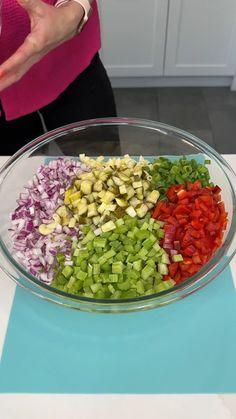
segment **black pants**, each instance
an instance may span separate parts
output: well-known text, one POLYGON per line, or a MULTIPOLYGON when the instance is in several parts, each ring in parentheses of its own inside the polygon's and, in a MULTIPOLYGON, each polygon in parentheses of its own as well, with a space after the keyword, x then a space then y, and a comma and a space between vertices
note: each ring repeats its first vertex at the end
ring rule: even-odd
MULTIPOLYGON (((116 109, 111 85, 103 65, 97 53, 88 68, 81 74, 77 78, 56 100, 39 110, 43 118, 48 131, 53 129, 74 122, 94 118, 116 116, 116 109)), ((12 155, 21 147, 44 132, 43 126, 38 112, 32 113, 12 121, 6 121, 0 102, 2 114, 0 118, 0 155, 12 155)))

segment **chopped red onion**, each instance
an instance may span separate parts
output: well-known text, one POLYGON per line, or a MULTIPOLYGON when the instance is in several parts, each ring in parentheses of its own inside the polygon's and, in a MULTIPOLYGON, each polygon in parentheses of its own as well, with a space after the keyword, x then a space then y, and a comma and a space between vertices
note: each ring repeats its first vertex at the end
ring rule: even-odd
POLYGON ((77 174, 90 170, 88 166, 75 160, 61 158, 50 161, 48 165, 41 165, 35 175, 27 183, 17 202, 18 206, 11 215, 12 225, 11 229, 12 233, 13 249, 16 257, 23 266, 33 275, 44 282, 50 284, 53 278, 53 274, 54 258, 57 252, 63 252, 69 256, 71 252, 71 240, 68 240, 68 236, 75 238, 80 234, 78 226, 71 229, 67 226, 58 225, 52 234, 45 236, 41 235, 38 230, 38 226, 43 223, 47 224, 51 222, 52 216, 58 207, 63 204, 64 193, 72 183, 77 174))

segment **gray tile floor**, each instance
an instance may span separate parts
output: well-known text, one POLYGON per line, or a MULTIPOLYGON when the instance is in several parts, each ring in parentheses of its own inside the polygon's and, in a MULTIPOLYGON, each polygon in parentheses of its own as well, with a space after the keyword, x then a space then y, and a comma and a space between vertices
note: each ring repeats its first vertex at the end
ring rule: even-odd
POLYGON ((193 88, 179 87, 181 88, 130 88, 114 89, 118 114, 119 116, 136 117, 154 120, 169 124, 185 130, 194 134, 205 141, 219 152, 227 154, 236 153, 236 92, 231 92, 229 88, 225 87, 193 88))

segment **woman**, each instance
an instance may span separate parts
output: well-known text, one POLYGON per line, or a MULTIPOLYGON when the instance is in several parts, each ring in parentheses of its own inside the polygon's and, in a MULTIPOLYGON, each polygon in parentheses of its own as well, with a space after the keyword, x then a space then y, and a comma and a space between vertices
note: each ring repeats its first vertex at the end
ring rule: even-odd
POLYGON ((42 117, 48 130, 79 120, 108 116, 115 116, 116 112, 112 90, 107 75, 98 55, 100 47, 100 32, 98 12, 96 1, 88 0, 67 0, 55 5, 55 0, 4 0, 2 12, 2 32, 0 38, 0 140, 0 154, 11 154, 24 144, 43 133, 42 117), (91 4, 91 14, 89 10, 91 4))

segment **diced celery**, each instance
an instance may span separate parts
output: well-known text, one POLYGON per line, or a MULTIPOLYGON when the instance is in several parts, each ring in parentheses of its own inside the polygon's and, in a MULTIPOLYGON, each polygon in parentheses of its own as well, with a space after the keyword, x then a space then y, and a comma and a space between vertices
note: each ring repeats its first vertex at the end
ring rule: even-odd
POLYGON ((140 229, 143 230, 148 230, 149 226, 149 225, 150 224, 145 221, 142 225, 140 229))
POLYGON ((153 259, 149 259, 144 263, 147 265, 151 266, 155 268, 156 266, 156 264, 154 260, 153 259))
POLYGON ((75 240, 73 241, 72 242, 72 247, 71 245, 72 250, 75 250, 77 248, 77 244, 75 240))
POLYGON ((154 268, 151 266, 147 265, 142 269, 141 274, 141 276, 143 280, 145 280, 149 278, 154 272, 154 268))
POLYGON ((86 287, 90 287, 93 283, 93 281, 92 277, 87 277, 84 281, 83 287, 85 288, 86 287))
POLYGON ((127 291, 123 291, 121 295, 122 298, 130 299, 134 298, 138 296, 137 292, 135 290, 131 290, 131 289, 127 291))
POLYGON ((170 264, 170 262, 169 255, 167 253, 163 253, 161 257, 161 263, 166 264, 170 264))
POLYGON ((165 233, 164 234, 164 230, 160 229, 157 231, 158 239, 159 239, 163 238, 165 233))
POLYGON ((90 287, 93 293, 94 294, 98 292, 98 290, 102 288, 102 285, 99 283, 94 283, 96 284, 92 284, 90 287))
POLYGON ((133 262, 133 267, 136 271, 140 272, 142 269, 142 260, 140 259, 138 260, 133 262))
POLYGON ((117 286, 119 290, 124 291, 129 290, 130 288, 130 282, 131 281, 127 280, 126 281, 122 283, 118 283, 117 286))
POLYGON ((80 266, 80 264, 83 259, 79 256, 78 256, 74 258, 74 263, 76 267, 80 266))
POLYGON ((93 240, 95 236, 94 232, 91 230, 89 230, 89 231, 86 235, 81 242, 83 245, 84 245, 89 242, 93 240))
POLYGON ((88 265, 86 260, 82 260, 80 264, 81 271, 82 270, 86 272, 87 270, 87 265, 88 265))
POLYGON ((145 259, 148 253, 148 250, 143 247, 142 247, 138 253, 138 254, 141 259, 145 259))
POLYGON ((162 282, 158 284, 155 288, 156 293, 157 292, 161 292, 166 290, 166 288, 164 284, 164 281, 162 281, 162 282))
POLYGON ((157 282, 162 280, 162 275, 157 271, 155 271, 153 275, 155 279, 156 283, 157 282))
POLYGON ((83 297, 90 298, 94 298, 94 294, 90 292, 85 292, 81 295, 83 295, 83 297))
POLYGON ((126 236, 125 237, 123 241, 124 244, 127 245, 133 245, 135 241, 126 236))
POLYGON ((65 285, 67 282, 67 280, 63 274, 58 274, 56 277, 56 279, 57 283, 61 285, 65 285))
POLYGON ((157 253, 161 248, 159 244, 158 241, 156 241, 153 246, 153 251, 154 249, 157 253))
POLYGON ((76 248, 74 251, 73 256, 75 257, 79 256, 80 250, 81 249, 76 248))
POLYGON ((125 255, 123 251, 119 251, 121 252, 117 253, 116 258, 117 261, 121 261, 124 262, 125 260, 125 255))
POLYGON ((125 224, 117 227, 116 226, 115 233, 118 234, 126 233, 128 230, 127 226, 125 224))
POLYGON ((99 237, 95 237, 93 241, 94 247, 97 248, 103 248, 105 247, 107 243, 107 239, 105 238, 99 237))
POLYGON ((93 276, 94 275, 98 275, 100 272, 100 265, 98 264, 94 264, 92 267, 93 276))
POLYGON ((148 289, 146 292, 145 290, 145 294, 146 296, 154 294, 154 292, 155 292, 153 288, 148 289))
POLYGON ((148 256, 150 258, 152 258, 157 255, 155 254, 157 253, 155 249, 154 250, 152 246, 152 249, 149 251, 148 256))
POLYGON ((105 272, 100 274, 101 280, 102 283, 104 284, 109 283, 109 273, 105 272))
POLYGON ((76 278, 82 281, 84 281, 87 277, 88 276, 87 272, 82 271, 81 269, 76 275, 76 278))
POLYGON ((143 240, 149 237, 150 234, 148 230, 138 230, 135 234, 136 238, 139 240, 143 240))
POLYGON ((60 262, 64 262, 65 258, 65 255, 62 253, 58 253, 56 256, 57 261, 60 263, 60 262))
POLYGON ((89 262, 87 266, 87 272, 89 277, 91 277, 93 273, 93 264, 92 266, 89 262))
POLYGON ((171 288, 176 284, 174 280, 172 279, 168 279, 170 280, 165 281, 166 286, 168 286, 167 290, 169 288, 171 288))
POLYGON ((68 289, 71 289, 74 284, 76 281, 76 277, 72 276, 71 276, 68 283, 67 284, 68 289))
POLYGON ((63 274, 65 278, 69 279, 73 273, 73 268, 70 266, 65 266, 63 270, 62 269, 62 274, 63 274))
POLYGON ((102 237, 108 239, 110 238, 108 237, 112 236, 110 235, 114 233, 111 232, 104 232, 106 233, 102 233, 102 237))
POLYGON ((115 223, 117 227, 122 226, 125 222, 122 218, 120 218, 117 220, 116 221, 115 223))
POLYGON ((97 275, 93 275, 93 279, 95 283, 101 283, 102 281, 101 274, 97 275))
POLYGON ((140 274, 136 271, 134 270, 130 270, 128 274, 127 274, 129 278, 130 279, 135 280, 135 282, 140 278, 140 274))
POLYGON ((136 283, 136 287, 138 294, 143 295, 145 291, 144 286, 141 280, 140 280, 136 283))
POLYGON ((81 249, 79 255, 80 259, 87 259, 89 255, 89 254, 88 250, 84 249, 81 249))
POLYGON ((116 261, 118 262, 114 262, 112 265, 112 273, 115 274, 122 274, 123 270, 123 265, 122 261, 116 261))
POLYGON ((172 258, 173 262, 179 262, 183 261, 183 256, 180 254, 175 254, 177 255, 173 255, 172 258))
POLYGON ((75 266, 74 269, 74 275, 76 276, 79 271, 81 270, 80 267, 75 266))
POLYGON ((111 249, 105 253, 98 259, 98 263, 101 265, 106 262, 109 258, 113 257, 116 253, 113 249, 111 249))
MULTIPOLYGON (((132 298, 144 295, 150 295, 160 289, 167 289, 175 285, 173 280, 162 282, 162 275, 168 275, 169 257, 159 244, 159 240, 163 235, 162 224, 152 219, 149 213, 143 218, 134 217, 127 214, 114 222, 110 220, 102 226, 108 226, 102 229, 99 235, 94 232, 92 227, 85 225, 81 228, 86 236, 81 239, 73 240, 72 246, 72 259, 74 266, 65 266, 65 256, 57 256, 57 264, 55 271, 55 275, 52 286, 63 291, 94 298, 132 298), (112 222, 112 229, 108 228, 112 222)), ((88 200, 91 206, 94 199, 92 195, 88 200)), ((106 214, 102 215, 105 221, 106 214)))
POLYGON ((109 238, 108 240, 110 241, 114 241, 119 239, 119 234, 113 233, 112 233, 109 238))
POLYGON ((124 245, 124 250, 125 250, 129 253, 131 254, 135 252, 134 249, 135 248, 131 245, 124 245))
POLYGON ((117 250, 121 247, 121 243, 117 240, 110 242, 111 247, 115 250, 117 250))
POLYGON ((109 232, 117 228, 116 227, 116 226, 114 222, 112 221, 110 221, 106 223, 101 226, 102 233, 103 232, 109 232))
POLYGON ((115 294, 116 290, 112 284, 110 284, 109 283, 108 288, 111 293, 111 294, 115 294))
POLYGON ((118 282, 118 275, 116 274, 109 274, 109 282, 114 283, 118 282))
POLYGON ((134 239, 135 235, 134 231, 130 231, 127 233, 127 237, 133 239, 134 239))
POLYGON ((81 228, 82 232, 85 234, 87 234, 90 230, 91 232, 91 227, 88 225, 83 225, 81 228))
POLYGON ((120 299, 121 296, 121 292, 118 290, 117 290, 112 294, 111 298, 114 299, 120 299))
POLYGON ((102 272, 106 272, 110 273, 111 271, 111 270, 109 262, 106 262, 102 265, 100 265, 101 267, 102 272))
POLYGON ((73 291, 76 292, 77 292, 82 289, 83 285, 83 281, 81 280, 76 280, 76 281, 73 286, 73 291))
POLYGON ((142 247, 141 243, 136 243, 134 246, 134 250, 136 253, 139 252, 139 251, 142 247))
POLYGON ((94 294, 95 298, 100 299, 105 299, 106 297, 106 296, 105 292, 101 289, 99 289, 95 295, 94 294))
POLYGON ((155 236, 151 235, 150 237, 143 241, 142 245, 145 249, 150 250, 153 246, 153 245, 156 241, 156 240, 155 236))
POLYGON ((86 246, 86 247, 88 251, 92 251, 94 247, 94 245, 93 241, 91 241, 87 243, 86 246))
POLYGON ((158 263, 158 272, 162 275, 168 275, 168 269, 167 265, 162 263, 158 263))
POLYGON ((94 264, 98 262, 98 260, 99 256, 95 253, 89 258, 91 259, 89 259, 92 264, 94 264))

